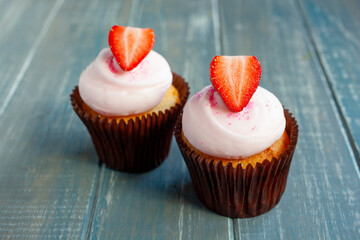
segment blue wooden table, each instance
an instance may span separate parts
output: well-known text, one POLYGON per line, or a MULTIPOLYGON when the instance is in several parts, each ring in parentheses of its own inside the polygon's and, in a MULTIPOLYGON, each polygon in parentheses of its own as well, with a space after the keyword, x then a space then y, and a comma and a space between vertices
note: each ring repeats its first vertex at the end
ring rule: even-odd
POLYGON ((360 239, 360 76, 360 0, 289 0, 285 1, 265 0, 242 1, 236 0, 153 0, 118 1, 112 0, 52 0, 0 0, 0 239, 360 239), (174 141, 168 159, 158 168, 145 174, 127 174, 111 170, 99 163, 87 130, 72 110, 69 96, 82 71, 107 44, 108 30, 115 24, 153 28, 156 35, 155 49, 165 57, 174 71, 184 76, 190 85, 192 94, 209 84, 208 66, 214 55, 255 55, 260 60, 263 70, 261 85, 273 92, 298 120, 300 133, 288 180, 287 188, 278 206, 266 214, 250 219, 233 219, 220 216, 206 209, 196 197, 187 169, 174 141))

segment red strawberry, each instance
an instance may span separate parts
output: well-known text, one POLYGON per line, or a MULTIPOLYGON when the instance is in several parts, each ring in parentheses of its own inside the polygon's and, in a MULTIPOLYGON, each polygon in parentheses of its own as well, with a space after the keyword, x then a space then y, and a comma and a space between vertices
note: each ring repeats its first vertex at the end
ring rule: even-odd
POLYGON ((215 56, 210 64, 210 76, 212 84, 222 98, 229 109, 234 112, 240 112, 245 107, 246 107, 252 96, 256 90, 259 84, 261 75, 261 66, 256 57, 252 56, 215 56))
POLYGON ((114 25, 109 33, 109 37, 108 39, 110 48, 115 58, 122 69, 126 71, 129 71, 133 69, 146 57, 153 47, 155 40, 155 36, 153 30, 148 28, 141 28, 118 26, 114 25))

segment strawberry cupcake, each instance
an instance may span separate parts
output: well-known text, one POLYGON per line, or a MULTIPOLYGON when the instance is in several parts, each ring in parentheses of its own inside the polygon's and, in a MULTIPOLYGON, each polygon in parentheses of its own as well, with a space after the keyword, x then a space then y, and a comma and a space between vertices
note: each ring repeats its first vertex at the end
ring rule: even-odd
POLYGON ((95 59, 82 73, 79 80, 79 85, 75 87, 71 96, 71 101, 74 110, 87 128, 101 162, 105 163, 109 167, 120 171, 131 172, 144 172, 152 169, 163 163, 169 152, 173 130, 176 119, 183 107, 189 95, 189 87, 182 77, 172 72, 166 59, 152 49, 155 39, 153 29, 147 29, 119 26, 113 26, 109 34, 109 47, 102 50, 95 59))
POLYGON ((285 189, 288 172, 297 141, 298 127, 296 121, 272 93, 259 86, 261 71, 261 65, 255 56, 215 56, 210 65, 210 77, 212 84, 192 96, 185 106, 182 114, 178 117, 175 129, 175 135, 177 143, 187 165, 196 193, 203 204, 210 209, 222 215, 237 218, 253 217, 265 213, 277 205, 285 189))

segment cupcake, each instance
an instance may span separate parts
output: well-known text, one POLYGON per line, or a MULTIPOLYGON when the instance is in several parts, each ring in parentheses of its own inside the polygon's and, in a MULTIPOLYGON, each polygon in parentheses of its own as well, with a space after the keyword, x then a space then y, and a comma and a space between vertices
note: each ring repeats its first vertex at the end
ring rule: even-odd
POLYGON ((197 195, 202 203, 208 208, 222 215, 237 218, 253 217, 265 213, 277 205, 285 189, 288 173, 297 142, 298 126, 295 119, 288 110, 284 109, 279 100, 269 91, 259 86, 261 71, 260 62, 254 56, 216 56, 210 64, 210 76, 212 85, 207 86, 190 98, 186 104, 183 113, 179 115, 175 129, 175 136, 180 150, 186 163, 197 195))
POLYGON ((180 75, 173 73, 164 57, 152 50, 155 38, 153 30, 130 27, 113 26, 109 34, 109 47, 102 50, 95 59, 81 74, 78 85, 70 96, 73 109, 88 129, 100 161, 104 163, 109 167, 116 170, 128 172, 143 172, 153 169, 162 163, 168 155, 171 143, 173 130, 176 119, 183 107, 189 95, 189 86, 180 75))

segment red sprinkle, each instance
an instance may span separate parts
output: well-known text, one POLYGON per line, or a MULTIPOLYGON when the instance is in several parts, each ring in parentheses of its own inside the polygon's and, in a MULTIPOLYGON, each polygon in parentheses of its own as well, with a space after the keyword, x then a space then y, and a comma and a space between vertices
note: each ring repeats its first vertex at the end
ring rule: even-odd
POLYGON ((201 98, 203 96, 203 92, 197 92, 199 93, 195 93, 195 95, 197 98, 201 98))
POLYGON ((211 106, 213 109, 216 105, 217 106, 218 103, 215 99, 214 94, 215 90, 212 86, 208 91, 209 99, 211 106))
POLYGON ((250 101, 245 108, 246 108, 247 111, 251 110, 253 108, 254 104, 254 103, 250 101))
POLYGON ((114 64, 113 59, 114 61, 114 57, 113 56, 110 60, 109 65, 109 70, 110 68, 111 72, 116 73, 118 73, 118 72, 113 65, 114 64))

